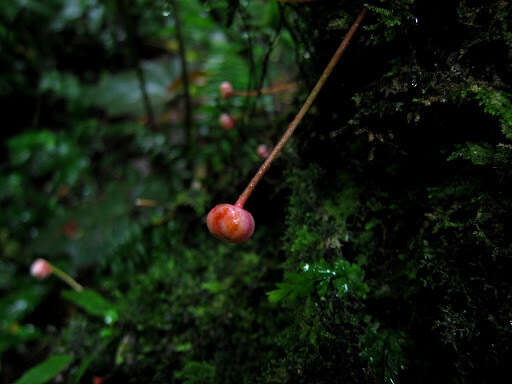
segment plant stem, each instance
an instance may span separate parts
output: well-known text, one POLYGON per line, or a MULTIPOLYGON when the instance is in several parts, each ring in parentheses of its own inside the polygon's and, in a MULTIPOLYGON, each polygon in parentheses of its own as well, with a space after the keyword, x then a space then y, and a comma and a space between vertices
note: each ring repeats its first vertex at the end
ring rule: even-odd
POLYGON ((295 87, 296 83, 292 82, 293 83, 287 83, 275 86, 270 88, 262 89, 258 91, 233 91, 233 95, 236 96, 253 96, 264 95, 273 94, 281 92, 286 91, 295 87))
POLYGON ((83 286, 79 284, 79 283, 66 273, 59 268, 51 264, 52 272, 64 281, 69 285, 75 290, 79 292, 83 291, 83 286))
POLYGON ((258 183, 267 171, 272 163, 289 139, 309 109, 334 68, 338 62, 367 12, 365 7, 359 15, 333 56, 313 89, 310 93, 303 105, 294 119, 289 125, 285 132, 269 156, 264 162, 238 199, 235 204, 235 206, 242 208, 258 183))
POLYGON ((182 76, 184 92, 185 110, 185 125, 187 145, 191 153, 193 153, 193 149, 195 145, 195 132, 193 132, 192 117, 192 105, 191 103, 189 77, 186 56, 186 50, 184 42, 182 26, 178 2, 178 0, 171 0, 172 7, 174 11, 174 18, 176 26, 176 35, 178 42, 178 46, 181 66, 182 68, 182 76))
POLYGON ((155 125, 153 109, 147 91, 145 77, 140 61, 138 42, 139 41, 136 22, 131 13, 131 9, 128 5, 125 0, 118 0, 118 11, 125 29, 128 40, 128 51, 129 59, 135 70, 136 75, 139 87, 142 97, 148 126, 154 128, 155 125))
POLYGON ((136 75, 138 80, 140 91, 142 93, 145 111, 147 116, 147 123, 150 128, 155 127, 155 122, 154 115, 152 107, 146 87, 146 83, 144 73, 141 65, 139 60, 137 59, 135 66, 136 75))

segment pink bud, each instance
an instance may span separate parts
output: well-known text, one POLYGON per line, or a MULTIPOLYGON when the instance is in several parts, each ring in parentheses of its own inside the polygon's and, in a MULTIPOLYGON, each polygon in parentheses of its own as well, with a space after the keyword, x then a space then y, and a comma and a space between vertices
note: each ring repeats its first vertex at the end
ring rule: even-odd
POLYGON ((39 279, 44 279, 49 276, 52 272, 52 268, 50 263, 47 260, 40 258, 33 262, 30 268, 30 271, 31 275, 39 279))
POLYGON ((270 152, 267 145, 263 144, 260 144, 257 148, 257 152, 260 157, 264 159, 266 159, 270 154, 270 152))
POLYGON ((254 219, 250 213, 242 208, 231 204, 219 204, 210 211, 207 217, 207 225, 210 232, 215 236, 223 240, 234 243, 242 243, 249 239, 253 233, 255 225, 254 219))
POLYGON ((226 130, 230 130, 234 128, 235 126, 235 122, 234 118, 229 115, 230 114, 222 113, 219 118, 219 122, 222 128, 226 130))
POLYGON ((222 98, 227 99, 231 97, 232 96, 234 91, 232 86, 230 82, 224 81, 226 82, 222 82, 220 86, 220 93, 222 98))

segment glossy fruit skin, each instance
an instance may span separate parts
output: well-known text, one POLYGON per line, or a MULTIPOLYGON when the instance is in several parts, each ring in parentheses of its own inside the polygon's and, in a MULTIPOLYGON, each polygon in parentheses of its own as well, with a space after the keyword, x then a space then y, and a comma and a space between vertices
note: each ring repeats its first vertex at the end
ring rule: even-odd
POLYGON ((44 279, 49 276, 52 272, 52 268, 50 264, 47 260, 39 258, 33 262, 30 268, 30 271, 31 275, 39 279, 44 279))
POLYGON ((235 126, 235 119, 228 114, 224 113, 219 116, 219 122, 222 128, 226 130, 232 130, 235 126))
POLYGON ((219 239, 234 243, 241 243, 246 241, 250 238, 254 231, 255 223, 252 214, 242 208, 231 204, 219 204, 210 211, 207 217, 207 225, 210 232, 219 239))
POLYGON ((222 98, 227 99, 231 97, 232 96, 234 91, 233 87, 230 82, 224 81, 226 82, 222 82, 220 86, 220 93, 222 98))

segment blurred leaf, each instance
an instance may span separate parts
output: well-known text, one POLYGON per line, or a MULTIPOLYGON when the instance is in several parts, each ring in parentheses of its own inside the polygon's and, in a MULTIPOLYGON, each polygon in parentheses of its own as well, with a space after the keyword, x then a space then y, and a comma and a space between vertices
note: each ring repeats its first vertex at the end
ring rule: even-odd
POLYGON ((32 368, 24 374, 21 378, 17 380, 14 384, 43 384, 47 382, 56 376, 60 372, 68 366, 73 360, 73 356, 67 355, 56 355, 51 357, 42 363, 32 368))
MULTIPOLYGON (((104 73, 101 78, 98 84, 88 87, 85 92, 85 96, 86 102, 95 107, 103 109, 111 117, 132 116, 138 117, 144 115, 143 101, 139 83, 136 74, 135 70, 131 70, 115 74, 111 73, 104 73)), ((176 80, 176 74, 180 72, 176 63, 166 59, 157 59, 155 60, 149 60, 142 63, 142 69, 144 73, 146 90, 150 99, 152 105, 156 113, 162 113, 164 105, 170 99, 168 91, 168 86, 176 80)))
POLYGON ((9 152, 12 165, 18 167, 27 167, 30 175, 35 177, 39 177, 50 174, 56 186, 62 184, 72 185, 77 181, 82 173, 89 165, 89 160, 78 147, 77 143, 63 136, 59 136, 49 131, 42 130, 40 131, 30 131, 14 137, 8 141, 9 152))
POLYGON ((114 304, 110 302, 94 290, 86 289, 79 292, 78 291, 68 290, 62 292, 62 296, 71 301, 83 309, 88 313, 94 316, 101 317, 107 324, 111 324, 117 320, 118 315, 114 304))
POLYGON ((36 254, 53 253, 64 253, 69 254, 76 264, 86 265, 103 258, 119 246, 140 233, 143 225, 149 223, 151 219, 151 210, 144 209, 138 210, 139 214, 135 220, 132 215, 135 209, 135 200, 141 197, 164 201, 168 194, 168 188, 162 179, 149 178, 120 183, 113 182, 105 187, 105 192, 98 198, 83 203, 77 207, 69 209, 49 222, 39 235, 30 245, 31 250, 36 254))
POLYGON ((26 132, 12 138, 8 141, 8 145, 11 161, 13 165, 18 166, 26 162, 36 150, 49 151, 53 150, 56 146, 56 138, 55 134, 49 131, 42 130, 35 132, 26 132))
POLYGON ((25 325, 20 325, 16 322, 14 322, 9 325, 5 327, 0 327, 0 354, 11 346, 20 345, 29 341, 37 338, 41 336, 41 332, 31 324, 25 325))
POLYGON ((39 85, 39 89, 43 92, 53 92, 56 96, 71 100, 71 101, 75 100, 80 97, 81 93, 81 89, 80 84, 78 80, 75 76, 71 74, 63 73, 56 71, 43 73, 39 85))
POLYGON ((6 326, 14 322, 20 321, 26 315, 34 310, 34 309, 41 300, 45 291, 43 287, 33 284, 35 285, 26 285, 23 287, 0 299, 0 325, 6 326))

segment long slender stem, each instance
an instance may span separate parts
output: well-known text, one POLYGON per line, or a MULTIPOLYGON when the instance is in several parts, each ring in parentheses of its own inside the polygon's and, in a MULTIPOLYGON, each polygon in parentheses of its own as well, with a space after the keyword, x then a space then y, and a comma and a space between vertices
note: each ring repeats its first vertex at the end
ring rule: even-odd
POLYGON ((292 83, 287 83, 268 88, 262 89, 258 91, 233 91, 233 95, 236 96, 253 96, 273 94, 289 90, 295 87, 296 83, 294 82, 290 82, 292 83))
POLYGON ((137 59, 135 70, 136 70, 136 75, 139 83, 139 87, 143 97, 144 106, 147 117, 147 123, 150 128, 155 126, 154 114, 153 111, 149 96, 147 91, 145 77, 142 67, 139 60, 137 59))
MULTIPOLYGON (((254 49, 254 42, 252 37, 250 24, 249 17, 246 7, 242 6, 239 9, 239 13, 242 24, 242 27, 247 37, 247 54, 249 62, 249 70, 247 86, 247 92, 254 88, 254 82, 256 75, 256 67, 254 49)), ((252 103, 250 99, 246 99, 244 107, 248 110, 252 110, 251 103, 252 103)))
POLYGON ((66 273, 59 268, 51 264, 52 272, 64 281, 74 289, 79 292, 83 290, 83 286, 79 284, 79 283, 66 273))
POLYGON ((256 186, 289 139, 309 109, 334 68, 338 62, 367 12, 365 7, 359 15, 333 56, 313 89, 310 93, 303 105, 294 119, 289 125, 285 132, 269 156, 264 162, 238 199, 235 205, 242 208, 256 186))
POLYGON ((178 0, 170 0, 174 11, 174 18, 176 26, 176 35, 178 42, 179 55, 182 69, 182 76, 184 92, 185 110, 185 125, 187 144, 188 148, 192 149, 195 143, 195 132, 193 132, 192 115, 192 106, 190 94, 190 90, 189 77, 186 56, 186 50, 184 40, 178 0))
POLYGON ((155 127, 154 114, 150 99, 147 91, 145 77, 140 61, 138 42, 138 34, 136 21, 130 12, 131 10, 125 0, 118 0, 118 10, 125 28, 125 31, 127 35, 129 45, 128 50, 129 58, 135 70, 136 75, 140 91, 142 96, 145 112, 147 119, 147 124, 151 127, 155 127))

